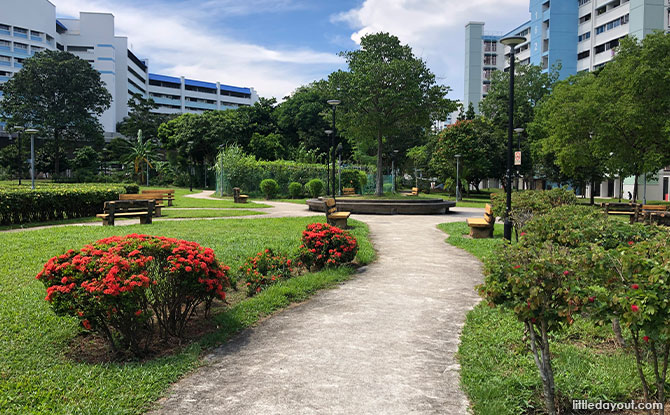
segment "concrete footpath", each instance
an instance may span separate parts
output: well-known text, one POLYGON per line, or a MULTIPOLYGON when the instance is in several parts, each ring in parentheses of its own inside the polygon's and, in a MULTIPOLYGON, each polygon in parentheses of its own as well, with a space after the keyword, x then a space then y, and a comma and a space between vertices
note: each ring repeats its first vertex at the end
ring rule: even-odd
MULTIPOLYGON (((479 262, 468 254, 445 243, 446 235, 435 227, 439 223, 464 220, 467 216, 479 216, 482 210, 457 208, 454 214, 429 216, 387 216, 353 215, 368 224, 379 259, 351 280, 334 289, 321 292, 305 303, 288 309, 242 333, 206 357, 207 364, 174 385, 153 414, 461 414, 467 414, 468 400, 459 388, 459 368, 455 357, 466 312, 480 300, 473 289, 482 279, 479 262)), ((276 214, 290 216, 314 214, 301 205, 273 203, 276 214)))

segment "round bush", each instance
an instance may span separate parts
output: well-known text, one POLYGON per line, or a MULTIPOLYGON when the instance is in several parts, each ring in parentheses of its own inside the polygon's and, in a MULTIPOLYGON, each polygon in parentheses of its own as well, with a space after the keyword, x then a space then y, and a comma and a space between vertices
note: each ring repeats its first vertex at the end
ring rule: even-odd
POLYGON ((291 182, 288 187, 289 193, 292 199, 293 198, 298 198, 302 196, 303 191, 303 187, 300 183, 296 182, 291 182))
POLYGON ((318 179, 311 179, 305 186, 310 195, 315 198, 320 196, 322 193, 324 188, 324 184, 322 180, 318 179))
POLYGON ((350 262, 354 260, 358 249, 357 240, 347 232, 333 226, 322 223, 308 224, 307 230, 303 231, 300 255, 300 261, 308 268, 320 269, 326 266, 335 266, 350 262))
POLYGON ((248 295, 252 296, 260 292, 268 286, 282 280, 290 278, 293 274, 292 261, 283 255, 275 254, 271 249, 267 249, 254 256, 247 259, 245 263, 240 268, 240 273, 245 279, 248 291, 248 295))
POLYGON ((266 199, 270 199, 274 198, 277 194, 279 188, 278 184, 275 180, 271 179, 265 179, 261 181, 260 186, 261 191, 264 193, 266 199))
POLYGON ((118 236, 106 238, 85 246, 78 251, 72 250, 50 259, 36 277, 47 287, 46 299, 57 314, 77 317, 85 328, 99 333, 106 338, 114 350, 127 348, 138 356, 146 352, 150 340, 157 328, 162 338, 170 335, 181 336, 185 326, 198 306, 204 303, 206 313, 214 298, 225 299, 225 288, 229 286, 228 267, 217 262, 212 249, 201 247, 198 243, 164 237, 133 234, 122 237, 118 236))

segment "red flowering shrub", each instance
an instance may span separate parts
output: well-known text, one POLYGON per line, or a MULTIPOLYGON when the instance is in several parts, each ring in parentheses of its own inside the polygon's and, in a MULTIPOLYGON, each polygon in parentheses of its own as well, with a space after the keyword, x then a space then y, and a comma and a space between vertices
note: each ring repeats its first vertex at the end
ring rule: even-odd
POLYGON ((106 238, 85 246, 80 251, 70 250, 62 255, 51 258, 36 277, 47 287, 47 298, 57 314, 75 316, 80 319, 84 328, 97 332, 106 337, 113 349, 127 348, 138 355, 145 350, 157 324, 162 337, 173 335, 179 336, 197 306, 204 303, 208 308, 214 298, 225 298, 225 289, 229 284, 227 273, 230 268, 217 262, 212 249, 202 247, 196 243, 172 238, 132 234, 123 237, 117 236, 106 238))
POLYGON ((305 231, 303 231, 300 259, 305 266, 320 269, 326 266, 335 266, 353 261, 358 250, 358 245, 356 239, 347 232, 333 226, 322 223, 309 224, 305 231))
POLYGON ((282 255, 276 254, 271 249, 267 249, 249 258, 240 268, 240 272, 245 279, 248 292, 250 296, 260 292, 266 287, 282 280, 290 278, 294 273, 293 261, 282 255))

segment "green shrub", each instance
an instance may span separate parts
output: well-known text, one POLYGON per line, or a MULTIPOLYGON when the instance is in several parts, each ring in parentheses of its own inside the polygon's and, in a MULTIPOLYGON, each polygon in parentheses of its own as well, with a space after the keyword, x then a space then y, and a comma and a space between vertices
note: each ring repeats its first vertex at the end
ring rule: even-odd
POLYGON ((313 179, 308 182, 305 186, 310 195, 315 198, 320 196, 322 193, 324 188, 324 184, 322 180, 318 179, 313 179))
POLYGON ((40 222, 93 216, 103 211, 105 201, 118 200, 119 194, 127 192, 125 187, 117 185, 108 186, 94 185, 50 185, 31 190, 27 188, 0 188, 0 225, 7 225, 36 222, 40 222))
MULTIPOLYGON (((521 230, 527 222, 535 216, 548 212, 552 209, 564 205, 575 205, 577 200, 573 192, 564 188, 555 188, 551 190, 529 190, 512 192, 512 209, 510 213, 510 218, 514 226, 517 231, 521 230)), ((504 218, 506 215, 506 193, 491 193, 491 201, 494 216, 504 218)))
POLYGON ((361 193, 364 186, 361 183, 361 177, 360 171, 356 170, 346 169, 348 170, 342 170, 341 175, 341 183, 343 188, 347 187, 348 188, 354 188, 356 193, 361 193))
POLYGON ((166 338, 170 335, 181 336, 185 326, 199 305, 205 303, 207 312, 213 298, 225 299, 225 287, 230 286, 227 274, 229 268, 218 263, 211 248, 202 248, 198 243, 171 238, 132 234, 123 237, 115 236, 100 240, 77 251, 70 250, 49 260, 37 277, 47 288, 46 299, 57 314, 78 317, 84 329, 96 331, 107 340, 113 349, 128 349, 138 356, 146 353, 151 338, 157 327, 161 337, 166 338))
POLYGON ((138 194, 140 190, 140 189, 139 185, 135 184, 124 184, 125 192, 127 194, 138 194))
POLYGON ((336 266, 353 261, 358 251, 358 245, 356 239, 347 232, 333 226, 322 223, 315 223, 309 225, 303 233, 300 255, 300 260, 307 268, 320 269, 324 267, 336 266))
POLYGON ((303 192, 303 185, 297 182, 291 182, 288 188, 290 197, 293 198, 298 198, 302 196, 303 192))
POLYGON ((260 184, 260 188, 265 196, 266 199, 271 199, 276 197, 279 188, 278 184, 275 180, 271 179, 263 179, 260 184))

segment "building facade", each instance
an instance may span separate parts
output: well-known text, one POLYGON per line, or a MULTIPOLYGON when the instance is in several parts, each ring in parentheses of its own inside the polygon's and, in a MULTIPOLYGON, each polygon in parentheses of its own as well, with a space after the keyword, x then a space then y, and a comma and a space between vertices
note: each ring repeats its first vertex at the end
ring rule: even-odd
MULTIPOLYGON (((500 44, 500 39, 510 36, 523 36, 527 40, 515 48, 517 63, 538 65, 545 71, 558 67, 559 80, 580 72, 597 70, 612 59, 621 38, 630 34, 639 38, 658 30, 668 31, 669 25, 669 0, 529 0, 530 19, 506 33, 488 33, 484 30, 485 22, 469 22, 465 27, 465 81, 464 104, 466 108, 472 101, 478 113, 480 100, 486 96, 492 72, 509 69, 510 48, 500 44)), ((622 180, 614 178, 592 189, 586 188, 587 197, 593 191, 595 196, 610 197, 627 197, 628 192, 633 192, 633 177, 622 180)), ((646 187, 647 200, 669 200, 670 168, 649 176, 646 187)), ((641 198, 645 187, 641 177, 638 192, 641 198)))
POLYGON ((115 35, 114 15, 110 14, 81 12, 79 19, 56 18, 56 7, 47 0, 28 0, 14 1, 4 0, 0 14, 0 98, 2 85, 21 69, 24 60, 46 49, 67 51, 90 63, 99 73, 113 99, 110 108, 101 115, 100 120, 107 138, 116 135, 116 125, 128 115, 128 101, 136 92, 146 98, 152 97, 158 105, 157 112, 166 113, 202 112, 208 110, 219 110, 254 104, 259 99, 253 88, 233 86, 149 73, 149 60, 139 58, 128 48, 128 38, 115 35))

